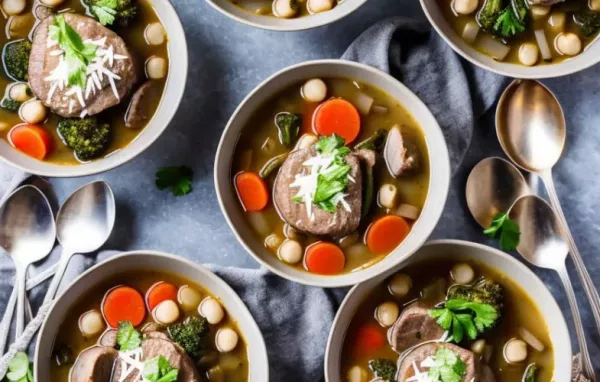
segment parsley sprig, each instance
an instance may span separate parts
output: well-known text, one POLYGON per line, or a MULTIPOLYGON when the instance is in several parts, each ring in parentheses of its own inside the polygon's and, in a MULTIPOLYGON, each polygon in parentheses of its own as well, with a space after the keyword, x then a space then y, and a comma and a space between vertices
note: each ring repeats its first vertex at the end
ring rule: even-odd
POLYGON ((33 374, 29 364, 29 360, 27 354, 23 352, 18 352, 8 365, 8 372, 6 375, 6 380, 10 382, 34 382, 33 374))
POLYGON ((493 218, 492 223, 488 228, 483 231, 485 235, 491 238, 499 237, 500 247, 506 251, 512 251, 516 249, 520 240, 520 230, 518 224, 509 218, 507 213, 499 213, 493 218))
POLYGON ((178 375, 178 369, 171 366, 168 361, 163 355, 159 355, 144 362, 143 373, 143 377, 145 381, 154 382, 173 382, 177 381, 178 375))
POLYGON ((91 7, 92 12, 98 17, 98 21, 103 25, 112 25, 116 19, 117 9, 116 11, 118 5, 117 0, 101 0, 95 3, 91 7))
POLYGON ((489 304, 474 302, 458 299, 451 299, 446 301, 443 307, 435 308, 429 311, 429 315, 433 318, 437 319, 436 322, 444 329, 450 332, 451 336, 448 340, 459 344, 464 339, 465 335, 472 340, 476 339, 478 334, 483 332, 494 325, 499 316, 495 307, 489 304))
POLYGON ((85 87, 87 78, 87 67, 95 57, 97 48, 94 44, 88 43, 84 43, 81 37, 65 20, 64 15, 60 14, 55 16, 49 28, 50 38, 58 43, 60 47, 64 52, 64 58, 68 65, 69 70, 68 79, 68 86, 74 86, 85 87))
POLYGON ((156 186, 160 191, 168 188, 172 188, 172 194, 175 196, 181 196, 189 194, 192 190, 193 170, 187 166, 178 166, 174 167, 163 167, 156 172, 156 178, 155 182, 156 186))
POLYGON ((344 157, 350 153, 350 149, 345 146, 345 140, 335 134, 331 136, 321 138, 317 144, 317 151, 323 155, 335 155, 334 162, 327 172, 319 175, 317 182, 317 187, 313 202, 320 208, 330 213, 335 213, 337 208, 336 195, 341 194, 347 190, 349 180, 348 175, 352 169, 346 162, 344 157))
POLYGON ((117 339, 117 343, 121 351, 128 351, 136 349, 140 347, 142 339, 141 333, 137 331, 134 327, 131 322, 127 321, 120 321, 118 324, 117 339))
POLYGON ((466 372, 467 367, 465 362, 460 359, 457 353, 445 347, 440 347, 432 358, 432 363, 428 371, 428 375, 434 380, 444 382, 461 382, 466 372))

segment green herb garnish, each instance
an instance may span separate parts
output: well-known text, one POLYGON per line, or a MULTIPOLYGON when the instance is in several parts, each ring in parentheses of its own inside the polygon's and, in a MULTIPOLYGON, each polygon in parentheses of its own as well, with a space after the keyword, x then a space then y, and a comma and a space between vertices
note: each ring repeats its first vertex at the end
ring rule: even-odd
POLYGON ((520 240, 520 230, 518 224, 513 221, 508 217, 508 213, 500 213, 493 218, 492 223, 488 228, 483 231, 485 235, 491 238, 496 238, 499 234, 500 247, 506 251, 512 251, 516 249, 520 240))
POLYGON ((77 86, 84 88, 86 84, 87 77, 86 75, 87 67, 95 57, 97 47, 93 44, 83 42, 80 35, 65 21, 64 15, 60 14, 55 16, 52 23, 49 27, 50 38, 58 43, 60 47, 64 52, 64 58, 69 68, 67 85, 72 86, 77 86))
POLYGON ((193 170, 187 166, 178 166, 174 167, 163 167, 156 172, 156 178, 155 183, 157 188, 161 190, 168 188, 172 188, 172 194, 175 196, 181 196, 189 194, 192 190, 193 170))
POLYGON ((428 371, 428 375, 435 380, 443 382, 461 382, 466 372, 467 367, 464 361, 461 360, 455 352, 447 348, 440 347, 432 358, 433 364, 428 371))
POLYGON ((121 351, 128 351, 136 349, 140 347, 142 338, 141 333, 137 331, 134 327, 131 322, 127 321, 121 321, 118 323, 117 342, 121 351))
POLYGON ((302 121, 302 115, 286 112, 280 112, 275 117, 275 124, 278 129, 279 133, 279 139, 281 143, 286 146, 292 145, 297 139, 302 121))
POLYGON ((177 381, 178 375, 179 370, 171 366, 168 361, 163 355, 159 355, 144 362, 143 373, 142 373, 145 381, 154 382, 173 382, 177 381))
POLYGON ((8 365, 8 372, 6 375, 6 379, 11 382, 33 382, 33 374, 31 369, 29 365, 29 360, 27 354, 23 352, 18 352, 8 365))
POLYGON ((98 17, 99 22, 103 25, 111 25, 114 23, 117 12, 117 0, 100 0, 96 2, 91 7, 92 12, 98 17))
POLYGON ((344 156, 350 153, 350 149, 346 147, 344 139, 334 134, 332 136, 321 138, 317 144, 316 149, 323 155, 335 155, 334 161, 327 171, 319 175, 317 181, 317 188, 314 195, 313 202, 320 208, 330 213, 335 213, 337 207, 338 199, 348 187, 348 176, 351 170, 350 166, 345 163, 344 156))
POLYGON ((478 334, 483 332, 494 325, 499 316, 495 307, 489 304, 473 302, 457 299, 450 299, 445 302, 444 307, 435 308, 429 311, 429 315, 437 320, 436 321, 442 328, 450 332, 451 336, 449 340, 459 344, 464 339, 465 335, 472 340, 476 339, 478 334))

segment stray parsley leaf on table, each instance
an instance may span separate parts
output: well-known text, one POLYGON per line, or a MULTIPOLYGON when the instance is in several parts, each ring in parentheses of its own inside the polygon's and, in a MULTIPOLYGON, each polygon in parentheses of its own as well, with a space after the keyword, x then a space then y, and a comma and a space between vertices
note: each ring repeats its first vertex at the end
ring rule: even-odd
POLYGON ((175 196, 181 196, 189 194, 192 190, 193 170, 187 166, 179 166, 175 167, 163 167, 156 172, 156 179, 155 183, 157 188, 161 190, 168 188, 172 188, 172 194, 175 196))
POLYGON ((6 375, 6 379, 10 382, 33 382, 33 374, 29 366, 29 360, 27 354, 23 352, 18 352, 15 356, 10 362, 8 366, 8 372, 6 375))
POLYGON ((119 350, 124 351, 128 351, 136 349, 140 347, 142 338, 140 333, 134 328, 131 322, 127 321, 121 321, 118 323, 117 342, 119 346, 119 350))
POLYGON ((435 318, 438 325, 451 334, 449 340, 459 344, 463 340, 465 336, 471 340, 476 339, 478 334, 483 332, 494 325, 499 316, 498 312, 494 306, 488 304, 456 299, 451 299, 446 301, 443 307, 435 308, 429 311, 429 315, 433 318, 435 318))
POLYGON ((493 218, 492 223, 488 228, 483 231, 485 235, 491 238, 495 238, 499 237, 500 247, 506 251, 512 251, 516 249, 520 240, 520 230, 518 224, 516 223, 508 217, 508 213, 500 213, 493 218))

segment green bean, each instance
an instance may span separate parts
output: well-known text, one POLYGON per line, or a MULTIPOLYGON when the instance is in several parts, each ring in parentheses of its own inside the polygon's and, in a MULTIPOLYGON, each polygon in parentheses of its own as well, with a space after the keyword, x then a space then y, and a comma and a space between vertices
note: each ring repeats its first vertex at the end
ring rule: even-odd
POLYGON ((283 164, 287 157, 289 153, 285 153, 276 156, 267 161, 264 166, 263 166, 259 172, 259 176, 264 179, 266 179, 273 171, 277 169, 283 164))
POLYGON ((387 131, 383 129, 379 129, 373 134, 369 137, 356 145, 355 148, 357 150, 363 149, 367 149, 376 151, 380 151, 383 147, 387 133, 387 131))

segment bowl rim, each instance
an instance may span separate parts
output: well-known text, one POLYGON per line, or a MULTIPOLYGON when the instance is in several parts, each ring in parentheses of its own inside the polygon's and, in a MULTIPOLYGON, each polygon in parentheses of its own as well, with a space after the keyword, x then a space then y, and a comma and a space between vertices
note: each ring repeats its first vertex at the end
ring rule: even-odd
MULTIPOLYGON (((449 192, 450 184, 450 161, 446 141, 441 128, 430 110, 422 100, 407 87, 391 75, 371 66, 341 59, 324 59, 307 61, 290 66, 280 70, 270 76, 254 88, 240 103, 231 116, 221 136, 215 156, 214 171, 214 180, 217 198, 223 215, 235 237, 245 250, 260 264, 281 277, 303 285, 329 288, 346 287, 354 285, 375 277, 397 266, 408 258, 424 244, 435 228, 443 212, 449 192), (404 256, 399 256, 396 260, 378 271, 378 267, 386 260, 402 249, 402 244, 380 261, 359 271, 334 276, 311 274, 315 281, 291 274, 288 270, 290 266, 284 266, 285 271, 277 269, 252 250, 250 246, 242 237, 228 213, 223 196, 224 192, 219 183, 220 158, 226 149, 224 142, 241 110, 245 108, 246 103, 271 82, 284 75, 308 66, 346 66, 378 76, 402 91, 408 99, 415 103, 419 104, 428 115, 420 117, 424 119, 429 118, 435 124, 431 124, 432 134, 439 134, 436 141, 439 145, 437 153, 443 164, 434 170, 439 172, 437 181, 440 186, 433 191, 432 182, 433 176, 430 176, 428 193, 423 210, 428 212, 431 223, 414 243, 414 248, 409 249, 404 256)), ((427 147, 431 155, 431 141, 427 138, 427 147)), ((418 122, 415 112, 409 110, 410 115, 418 122)), ((231 163, 229 163, 229 173, 231 177, 231 163)), ((422 221, 423 215, 416 222, 422 221)), ((416 235, 411 229, 411 234, 416 235)))
MULTIPOLYGON (((77 283, 92 273, 97 271, 109 263, 127 257, 137 256, 162 258, 171 261, 182 263, 205 277, 210 278, 224 290, 228 294, 228 298, 235 304, 242 314, 251 318, 245 322, 255 333, 258 336, 252 344, 252 352, 260 351, 259 357, 263 358, 267 365, 257 365, 257 368, 263 368, 268 381, 270 371, 268 354, 263 334, 249 309, 234 289, 219 276, 211 270, 203 265, 194 262, 186 258, 162 251, 152 250, 135 250, 118 253, 94 265, 85 271, 72 281, 60 293, 54 300, 40 328, 35 347, 34 358, 34 375, 38 375, 38 370, 40 363, 40 358, 39 349, 41 345, 42 335, 48 323, 48 320, 62 296, 77 283)), ((202 281, 193 280, 203 287, 202 281)), ((228 310, 228 306, 224 307, 228 310)))
MULTIPOLYGON (((164 25, 162 14, 159 14, 154 5, 155 2, 159 2, 166 8, 166 12, 170 13, 170 21, 169 28, 173 31, 169 34, 179 41, 185 49, 177 50, 177 60, 169 59, 169 69, 164 91, 158 107, 164 106, 165 122, 163 126, 153 130, 152 135, 148 135, 145 143, 141 143, 137 151, 128 150, 130 145, 144 134, 149 125, 141 129, 132 142, 123 148, 108 154, 109 156, 118 151, 124 151, 121 160, 109 164, 105 157, 96 159, 98 166, 90 170, 85 164, 71 165, 53 165, 44 170, 37 169, 27 164, 15 163, 0 153, 0 161, 12 167, 33 175, 61 178, 80 177, 94 175, 114 169, 127 163, 142 153, 159 138, 170 124, 178 109, 185 92, 188 74, 188 53, 186 35, 180 18, 171 2, 167 0, 149 0, 155 10, 160 21, 164 25), (174 72, 183 76, 180 86, 174 89, 174 97, 168 100, 164 97, 174 72)), ((156 111, 149 123, 156 117, 156 111)), ((44 162, 33 159, 35 163, 44 162)), ((17 150, 12 146, 10 150, 17 150)), ((167 52, 171 53, 168 47, 167 52)))
MULTIPOLYGON (((553 69, 551 73, 541 74, 531 73, 536 69, 536 65, 531 67, 515 64, 506 64, 511 68, 515 68, 515 70, 493 67, 477 59, 455 43, 452 37, 448 36, 437 23, 430 11, 430 7, 437 7, 436 1, 424 0, 420 0, 421 6, 429 22, 433 27, 439 36, 459 55, 471 63, 481 68, 506 77, 521 79, 544 79, 562 77, 585 70, 599 63, 600 61, 600 54, 588 60, 576 60, 570 59, 554 64, 547 65, 553 69), (568 62, 572 65, 563 65, 568 62)), ((586 53, 584 49, 580 54, 586 53)), ((597 39, 594 43, 600 43, 597 39)), ((460 40, 460 36, 455 36, 460 40)), ((475 49, 467 45, 471 49, 475 49)))
POLYGON ((291 19, 279 19, 274 16, 256 15, 249 11, 240 8, 241 13, 233 12, 221 6, 219 0, 206 0, 211 6, 222 14, 240 23, 261 29, 282 32, 302 31, 320 27, 341 20, 361 7, 368 0, 344 0, 343 3, 352 2, 351 6, 345 7, 340 11, 335 11, 341 4, 336 5, 336 7, 329 11, 323 13, 323 15, 330 15, 330 17, 324 17, 314 18, 318 15, 313 15, 291 19), (258 20, 263 19, 274 18, 281 21, 281 25, 261 22, 258 20), (256 17, 258 21, 254 21, 247 17, 241 16, 246 13, 250 16, 256 17))
MULTIPOLYGON (((551 292, 544 282, 524 263, 518 260, 514 257, 498 249, 482 244, 465 240, 449 239, 429 240, 422 248, 428 247, 443 246, 470 247, 477 250, 499 256, 505 262, 519 268, 536 282, 549 297, 544 303, 552 305, 552 308, 561 314, 556 319, 558 320, 552 328, 548 325, 548 329, 554 329, 561 332, 566 333, 565 337, 568 343, 563 345, 568 345, 565 349, 569 356, 569 363, 572 363, 572 347, 567 324, 561 309, 551 292)), ((361 288, 372 288, 394 273, 402 269, 405 264, 401 264, 376 278, 369 280, 369 283, 363 283, 355 285, 345 296, 337 311, 329 332, 324 359, 324 373, 326 382, 332 382, 329 375, 330 371, 328 365, 334 351, 340 355, 340 349, 332 349, 332 343, 343 314, 357 290, 361 288)), ((571 366, 566 370, 570 377, 572 371, 571 366)), ((511 280, 518 285, 521 286, 518 282, 508 275, 511 280)), ((412 261, 419 262, 417 258, 413 256, 412 261)), ((347 330, 347 326, 344 330, 344 342, 347 330)), ((556 344, 553 343, 553 348, 557 349, 556 344)), ((557 355, 555 350, 554 355, 554 361, 557 355)), ((536 306, 540 304, 535 300, 536 306)), ((554 362, 555 369, 556 371, 556 362, 554 362)), ((544 316, 546 324, 548 322, 544 316)))

